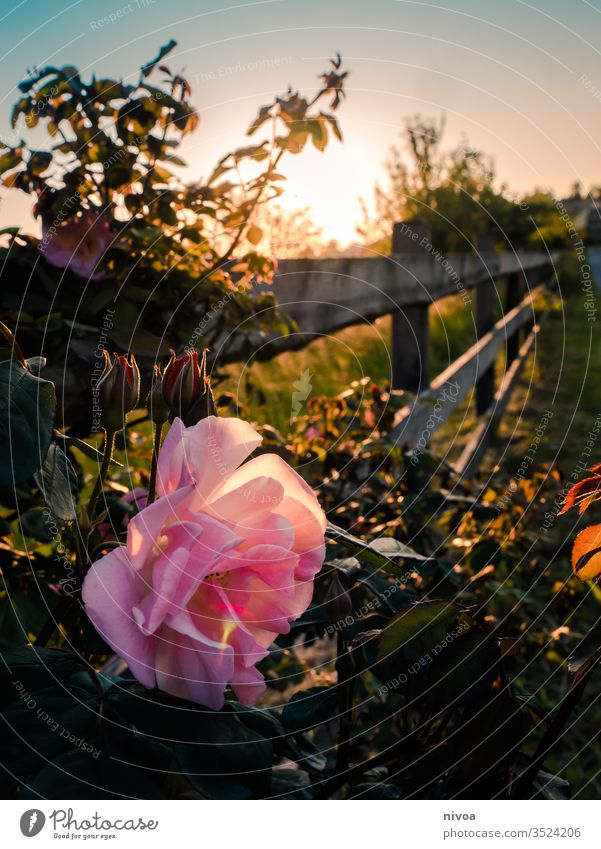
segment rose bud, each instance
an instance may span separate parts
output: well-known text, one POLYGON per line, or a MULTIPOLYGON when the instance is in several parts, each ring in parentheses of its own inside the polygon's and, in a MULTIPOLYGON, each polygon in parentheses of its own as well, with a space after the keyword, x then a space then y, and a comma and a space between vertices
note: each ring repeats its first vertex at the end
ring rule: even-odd
POLYGON ((153 370, 153 376, 150 390, 147 396, 146 403, 151 421, 155 424, 162 425, 168 420, 170 410, 165 401, 163 390, 163 377, 160 365, 155 364, 153 370))
POLYGON ((323 602, 325 610, 332 622, 342 621, 352 614, 353 605, 349 594, 343 585, 336 569, 331 572, 330 582, 326 591, 323 602))
POLYGON ((133 354, 121 355, 113 354, 115 360, 104 350, 105 368, 96 385, 95 389, 101 409, 103 427, 108 431, 116 432, 124 428, 126 414, 137 406, 139 398, 140 374, 133 354))
POLYGON ((164 399, 170 410, 169 418, 171 422, 176 418, 181 418, 184 424, 188 427, 211 415, 216 415, 216 409, 210 384, 210 380, 206 373, 206 352, 203 352, 202 359, 199 366, 197 351, 191 351, 178 358, 172 350, 171 358, 164 371, 162 385, 164 399))

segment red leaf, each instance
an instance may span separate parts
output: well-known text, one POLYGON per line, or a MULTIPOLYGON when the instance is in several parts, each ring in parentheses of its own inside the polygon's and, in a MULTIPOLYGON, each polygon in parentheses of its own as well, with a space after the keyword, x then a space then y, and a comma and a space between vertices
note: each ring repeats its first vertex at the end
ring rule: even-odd
MULTIPOLYGON (((573 507, 578 506, 580 513, 584 512, 593 502, 601 499, 601 474, 596 475, 585 479, 573 485, 567 494, 562 508, 559 514, 561 515, 573 507)), ((592 471, 601 470, 601 463, 592 468, 592 471)))

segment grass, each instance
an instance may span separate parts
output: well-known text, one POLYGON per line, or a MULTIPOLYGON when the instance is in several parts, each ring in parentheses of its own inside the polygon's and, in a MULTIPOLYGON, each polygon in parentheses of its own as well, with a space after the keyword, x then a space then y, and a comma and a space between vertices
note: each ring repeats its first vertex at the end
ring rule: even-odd
MULTIPOLYGON (((547 409, 554 413, 545 427, 545 438, 538 444, 536 460, 557 464, 568 477, 581 460, 597 416, 601 414, 601 347, 597 322, 588 322, 577 262, 563 257, 557 267, 560 289, 565 298, 551 303, 544 327, 537 340, 484 465, 492 468, 500 455, 509 463, 523 456, 547 409)), ((307 396, 301 402, 318 395, 336 396, 352 381, 368 376, 384 388, 391 383, 390 341, 392 320, 388 316, 377 320, 373 325, 358 325, 314 342, 301 351, 287 352, 268 362, 231 366, 226 369, 227 379, 218 389, 233 393, 251 418, 262 423, 269 423, 286 434, 292 412, 293 393, 307 396)), ((476 341, 472 309, 457 295, 435 302, 430 309, 430 374, 436 376, 476 341)), ((451 462, 457 459, 476 422, 471 394, 433 437, 433 450, 451 462)), ((498 381, 505 370, 504 355, 500 353, 496 365, 498 381)), ((601 461, 601 435, 596 454, 601 461)))
MULTIPOLYGON (((383 387, 389 386, 391 379, 391 357, 390 353, 391 319, 388 315, 369 325, 360 325, 348 328, 312 343, 303 350, 283 353, 270 362, 231 366, 225 370, 229 378, 218 389, 233 393, 240 402, 248 407, 251 416, 258 421, 268 423, 286 434, 292 410, 292 395, 299 388, 295 385, 299 380, 304 388, 310 386, 308 397, 319 395, 335 396, 354 380, 367 376, 383 387)), ((475 341, 475 331, 471 309, 464 304, 459 296, 452 296, 437 302, 430 310, 430 370, 432 376, 438 374, 475 341)))
POLYGON ((563 308, 550 312, 514 394, 490 453, 498 456, 500 449, 510 449, 510 454, 520 456, 526 451, 548 410, 553 414, 546 425, 544 435, 537 447, 537 460, 552 463, 569 476, 583 460, 588 466, 601 458, 601 434, 591 435, 595 422, 601 415, 601 336, 597 322, 588 322, 581 297, 573 295, 563 302, 563 308))

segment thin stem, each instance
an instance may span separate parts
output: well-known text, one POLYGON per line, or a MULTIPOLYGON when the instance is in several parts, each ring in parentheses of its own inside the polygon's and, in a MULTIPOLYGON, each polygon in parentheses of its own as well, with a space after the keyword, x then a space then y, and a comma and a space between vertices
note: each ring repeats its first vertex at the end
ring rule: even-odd
POLYGON ((336 665, 339 679, 339 720, 340 724, 336 756, 336 772, 339 774, 347 771, 349 767, 350 755, 351 715, 352 711, 353 687, 352 669, 349 669, 350 656, 343 633, 339 631, 337 637, 337 661, 336 665), (350 670, 351 676, 347 675, 350 670))
POLYGON ((0 332, 12 348, 15 355, 23 366, 27 367, 26 361, 18 343, 12 331, 0 320, 0 332))
POLYGON ((86 671, 92 682, 98 699, 99 707, 98 715, 101 723, 102 723, 104 717, 105 701, 103 688, 96 671, 91 664, 86 666, 86 671))
POLYGON ((154 502, 156 493, 156 484, 158 461, 162 435, 163 423, 156 423, 154 430, 154 437, 152 459, 147 504, 148 506, 154 502))
POLYGON ((399 754, 412 751, 410 747, 412 743, 411 739, 417 735, 417 731, 413 730, 404 738, 395 742, 387 749, 361 762, 348 767, 344 773, 337 773, 323 782, 317 790, 316 797, 320 799, 328 798, 352 779, 370 770, 387 763, 396 758, 399 754))
POLYGON ((111 460, 114 448, 116 432, 106 430, 104 452, 99 474, 97 478, 89 501, 87 507, 87 514, 90 520, 92 520, 94 512, 98 499, 101 494, 111 460))
POLYGON ((269 165, 264 173, 265 178, 265 182, 258 190, 251 203, 250 209, 244 220, 239 227, 236 234, 228 248, 225 252, 219 259, 218 263, 216 263, 204 272, 203 277, 207 277, 229 260, 241 240, 244 233, 256 209, 259 204, 268 185, 267 181, 268 175, 274 172, 285 150, 281 149, 269 165))
POLYGON ((516 792, 514 798, 523 798, 526 793, 530 791, 531 785, 551 748, 558 740, 563 728, 583 694, 587 684, 595 669, 601 660, 601 650, 598 650, 585 664, 563 698, 552 721, 547 728, 540 741, 530 763, 516 783, 516 792))
POLYGON ((127 430, 132 427, 136 426, 149 420, 149 414, 145 414, 137 418, 126 421, 125 425, 124 430, 127 430))

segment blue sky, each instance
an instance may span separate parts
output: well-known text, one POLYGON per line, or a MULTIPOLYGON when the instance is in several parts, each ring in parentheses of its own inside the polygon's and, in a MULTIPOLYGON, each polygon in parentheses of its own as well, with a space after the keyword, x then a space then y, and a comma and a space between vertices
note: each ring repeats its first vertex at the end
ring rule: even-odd
MULTIPOLYGON (((311 92, 328 56, 340 50, 351 73, 348 96, 340 114, 345 137, 344 146, 333 144, 323 155, 314 150, 289 160, 282 170, 290 176, 286 205, 310 205, 326 233, 350 240, 359 214, 358 195, 369 196, 389 144, 397 140, 405 118, 413 114, 446 116, 449 145, 466 135, 471 145, 493 155, 499 176, 518 192, 538 185, 562 194, 574 180, 601 184, 601 1, 580 0, 499 0, 422 2, 415 0, 264 0, 246 3, 187 0, 5 0, 0 7, 1 46, 0 135, 8 135, 8 118, 18 83, 30 66, 51 63, 79 65, 85 72, 136 78, 140 65, 171 37, 179 44, 168 60, 172 68, 184 68, 193 85, 193 100, 202 114, 201 128, 187 143, 185 152, 191 179, 206 173, 222 154, 239 144, 257 107, 290 84, 311 92)), ((0 213, 1 224, 28 222, 29 198, 4 192, 0 213)))

